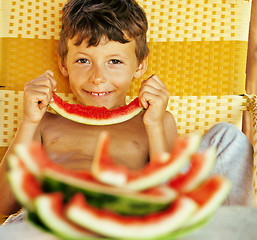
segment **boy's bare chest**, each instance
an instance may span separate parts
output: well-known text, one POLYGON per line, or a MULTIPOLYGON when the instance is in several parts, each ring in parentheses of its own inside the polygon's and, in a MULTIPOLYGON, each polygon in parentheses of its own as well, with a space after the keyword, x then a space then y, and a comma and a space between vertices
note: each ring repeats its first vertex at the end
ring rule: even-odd
POLYGON ((45 128, 41 135, 44 146, 50 158, 54 161, 64 166, 74 169, 84 169, 82 168, 90 169, 91 163, 96 150, 96 146, 101 132, 105 130, 109 132, 110 136, 110 154, 117 163, 126 165, 131 168, 134 169, 142 168, 148 159, 148 142, 145 130, 142 122, 134 120, 131 122, 107 126, 91 126, 75 123, 68 120, 64 120, 63 118, 58 118, 55 122, 55 124, 49 124, 49 127, 45 128))

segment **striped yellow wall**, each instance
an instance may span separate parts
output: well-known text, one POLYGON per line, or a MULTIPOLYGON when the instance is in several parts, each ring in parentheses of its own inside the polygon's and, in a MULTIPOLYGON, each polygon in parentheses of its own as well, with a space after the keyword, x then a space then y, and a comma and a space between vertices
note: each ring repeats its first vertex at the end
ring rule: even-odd
MULTIPOLYGON (((162 0, 151 1, 147 0, 138 0, 139 4, 145 8, 149 21, 148 41, 150 50, 149 68, 144 77, 156 72, 167 86, 171 95, 216 95, 239 94, 244 92, 247 43, 250 14, 251 1, 239 0, 178 0, 174 1, 162 0)), ((68 82, 60 74, 57 67, 57 46, 60 28, 61 10, 66 1, 60 0, 29 0, 13 1, 1 0, 1 19, 0 38, 1 50, 0 67, 1 71, 0 80, 7 90, 23 90, 24 83, 43 73, 46 69, 52 69, 58 81, 58 91, 70 93, 68 82)), ((133 81, 128 95, 136 95, 141 81, 133 81)))

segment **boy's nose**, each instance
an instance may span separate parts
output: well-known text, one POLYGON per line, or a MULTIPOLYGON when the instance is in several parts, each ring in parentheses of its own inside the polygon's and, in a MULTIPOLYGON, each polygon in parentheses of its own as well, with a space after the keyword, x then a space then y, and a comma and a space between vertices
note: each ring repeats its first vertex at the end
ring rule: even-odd
POLYGON ((107 82, 106 81, 104 74, 103 68, 99 66, 93 66, 92 69, 92 74, 90 78, 90 82, 94 83, 96 85, 103 83, 107 82))

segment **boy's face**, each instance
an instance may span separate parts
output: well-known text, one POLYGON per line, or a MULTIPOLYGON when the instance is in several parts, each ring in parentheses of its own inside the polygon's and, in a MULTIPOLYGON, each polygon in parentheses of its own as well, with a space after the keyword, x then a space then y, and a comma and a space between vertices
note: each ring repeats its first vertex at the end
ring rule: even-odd
POLYGON ((135 42, 133 39, 130 43, 123 44, 113 41, 106 41, 104 37, 100 42, 98 46, 87 47, 87 42, 84 41, 80 46, 74 45, 76 39, 72 39, 68 41, 68 53, 63 64, 63 70, 61 70, 69 79, 70 85, 72 90, 81 103, 85 105, 98 106, 104 106, 110 109, 125 105, 125 100, 127 92, 133 77, 138 78, 142 76, 147 67, 147 59, 140 64, 138 63, 135 52, 135 42))

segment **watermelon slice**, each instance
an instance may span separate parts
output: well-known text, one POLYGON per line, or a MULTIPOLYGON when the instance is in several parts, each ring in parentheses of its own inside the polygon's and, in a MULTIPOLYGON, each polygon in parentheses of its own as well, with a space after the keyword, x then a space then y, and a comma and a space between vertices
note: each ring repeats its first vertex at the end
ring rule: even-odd
POLYGON ((71 222, 65 217, 64 212, 63 198, 62 193, 57 192, 50 194, 43 194, 39 196, 35 199, 36 212, 38 217, 42 222, 45 226, 58 236, 65 238, 71 239, 75 240, 84 239, 88 237, 95 237, 99 236, 89 231, 84 228, 82 228, 71 222))
POLYGON ((93 205, 103 208, 111 209, 122 214, 127 214, 144 215, 153 212, 165 209, 177 196, 177 192, 166 186, 161 186, 142 192, 136 192, 126 189, 121 189, 103 184, 95 180, 90 173, 85 171, 81 172, 72 171, 54 163, 48 157, 42 146, 38 143, 35 142, 30 144, 18 144, 15 148, 17 154, 28 170, 29 169, 42 183, 44 192, 50 192, 61 191, 65 193, 65 201, 69 200, 77 191, 82 192, 87 197, 89 202, 93 205))
POLYGON ((29 210, 28 218, 37 226, 62 238, 71 239, 98 240, 103 239, 110 240, 115 238, 128 239, 168 240, 184 235, 206 223, 226 197, 231 187, 230 183, 225 177, 217 176, 207 177, 214 160, 214 150, 208 150, 207 152, 194 154, 197 148, 196 141, 200 142, 200 137, 181 138, 170 153, 162 153, 150 164, 141 171, 134 172, 113 163, 108 151, 108 135, 104 134, 100 143, 94 175, 86 171, 72 171, 54 163, 50 160, 42 147, 39 143, 21 144, 15 147, 16 155, 9 156, 9 170, 8 177, 13 191, 20 203, 29 210), (109 171, 112 175, 125 176, 124 180, 118 176, 115 181, 120 181, 119 185, 115 186, 98 181, 99 174, 109 171), (191 158, 187 172, 181 173, 191 158), (127 187, 132 183, 138 183, 140 187, 127 187), (163 179, 161 174, 167 175, 163 179), (109 163, 112 168, 107 168, 109 163))
POLYGON ((133 190, 139 191, 156 186, 163 182, 168 180, 176 175, 181 169, 189 161, 190 157, 197 149, 200 143, 201 139, 200 135, 192 135, 186 138, 179 138, 175 143, 170 153, 161 153, 156 156, 152 163, 150 163, 143 169, 137 172, 130 170, 124 166, 117 166, 113 161, 109 153, 108 149, 109 141, 109 137, 107 133, 103 132, 100 137, 99 140, 92 166, 92 172, 95 178, 104 183, 119 186, 133 190))
POLYGON ((197 206, 194 201, 186 197, 179 197, 168 209, 163 212, 153 213, 143 217, 127 216, 122 216, 109 211, 102 211, 96 208, 91 207, 86 201, 83 195, 77 193, 68 205, 66 214, 69 219, 79 225, 105 236, 124 239, 152 239, 163 236, 172 232, 182 226, 189 217, 194 213, 197 208, 197 206))
POLYGON ((48 104, 55 112, 70 120, 84 124, 93 125, 107 125, 120 123, 128 120, 132 118, 141 112, 143 108, 139 106, 139 101, 137 97, 128 105, 114 109, 108 109, 104 107, 85 106, 78 104, 70 104, 64 101, 53 92, 54 102, 48 104))
POLYGON ((31 173, 37 177, 40 177, 42 170, 47 167, 55 167, 55 165, 48 157, 45 151, 44 150, 42 145, 37 142, 32 142, 29 144, 16 144, 14 148, 15 152, 25 166, 31 173))
POLYGON ((91 179, 86 180, 71 176, 66 175, 55 171, 51 169, 46 169, 43 174, 43 187, 44 191, 49 192, 62 191, 65 195, 65 201, 68 201, 72 196, 78 192, 82 193, 83 195, 87 197, 89 203, 93 206, 103 209, 108 209, 124 215, 144 215, 165 209, 176 199, 178 193, 166 186, 159 186, 155 188, 146 190, 147 191, 136 192, 125 189, 108 186, 91 179))
POLYGON ((33 201, 36 197, 43 193, 40 182, 29 172, 23 167, 22 168, 20 164, 19 166, 9 171, 7 176, 12 189, 15 196, 20 203, 30 211, 34 211, 34 206, 33 201))
POLYGON ((11 170, 16 169, 22 167, 20 168, 25 168, 25 166, 22 162, 16 155, 12 154, 8 155, 8 170, 11 170))
POLYGON ((231 188, 231 182, 226 178, 222 176, 214 175, 216 176, 211 176, 209 179, 202 183, 199 187, 192 191, 186 194, 186 196, 187 196, 196 202, 199 206, 199 208, 185 226, 191 226, 205 219, 210 217, 217 209, 220 206, 227 196, 231 188))
POLYGON ((180 192, 189 192, 196 188, 202 182, 207 178, 211 171, 214 163, 216 159, 216 150, 213 148, 209 148, 204 152, 192 154, 188 169, 186 172, 177 174, 175 177, 168 182, 168 185, 173 188, 180 192))

